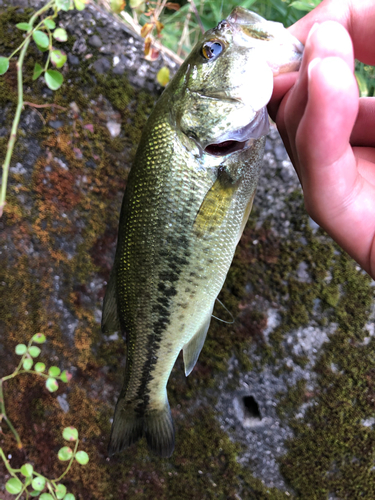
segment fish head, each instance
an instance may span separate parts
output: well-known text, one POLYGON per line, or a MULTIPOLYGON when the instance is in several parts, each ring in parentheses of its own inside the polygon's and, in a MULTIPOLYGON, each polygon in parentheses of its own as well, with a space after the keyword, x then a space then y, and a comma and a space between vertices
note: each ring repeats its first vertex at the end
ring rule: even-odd
POLYGON ((273 89, 273 77, 279 73, 298 69, 303 54, 303 45, 285 29, 282 24, 268 21, 256 14, 238 6, 232 12, 229 17, 207 32, 194 48, 180 69, 180 77, 178 86, 175 90, 179 97, 172 106, 177 126, 185 135, 194 141, 200 150, 216 156, 222 156, 251 146, 253 140, 261 137, 267 133, 269 124, 266 106, 271 97, 273 89))

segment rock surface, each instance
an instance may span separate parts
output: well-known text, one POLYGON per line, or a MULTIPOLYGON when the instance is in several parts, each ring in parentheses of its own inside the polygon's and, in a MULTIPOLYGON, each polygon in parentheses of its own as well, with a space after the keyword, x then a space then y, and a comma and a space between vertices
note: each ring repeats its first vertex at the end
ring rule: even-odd
MULTIPOLYGON (((55 455, 62 443, 61 430, 69 424, 78 427, 83 447, 91 457, 87 467, 74 466, 65 479, 69 490, 82 499, 152 498, 227 499, 375 499, 374 427, 375 375, 374 283, 339 249, 305 213, 299 182, 276 130, 272 128, 267 141, 264 165, 252 214, 220 297, 236 320, 232 326, 213 320, 203 352, 192 374, 185 380, 181 359, 175 365, 168 388, 177 431, 176 452, 169 461, 150 456, 143 442, 108 462, 106 448, 114 406, 121 384, 125 353, 124 339, 118 334, 103 336, 100 331, 102 301, 114 254, 119 210, 126 180, 143 125, 161 89, 156 82, 157 71, 165 64, 174 72, 177 64, 163 55, 154 63, 143 60, 143 41, 108 14, 90 5, 83 11, 60 14, 59 24, 69 31, 64 87, 54 94, 41 81, 31 82, 30 71, 39 56, 31 47, 25 73, 25 100, 52 106, 45 108, 25 107, 11 167, 5 216, 0 221, 0 348, 1 356, 0 377, 10 373, 17 362, 13 347, 40 331, 49 338, 42 353, 44 363, 68 369, 74 376, 67 386, 61 383, 58 392, 50 395, 37 377, 26 376, 6 385, 7 410, 24 441, 25 454, 17 451, 11 433, 4 428, 0 443, 16 468, 26 461, 48 477, 58 476, 63 470, 55 455)), ((0 137, 3 159, 16 100, 15 71, 13 67, 0 81, 0 137)), ((0 53, 9 54, 22 39, 20 34, 10 34, 9 26, 28 19, 25 10, 0 14, 0 53)), ((0 464, 0 495, 8 477, 0 464)), ((218 305, 214 316, 226 318, 226 312, 218 305)))

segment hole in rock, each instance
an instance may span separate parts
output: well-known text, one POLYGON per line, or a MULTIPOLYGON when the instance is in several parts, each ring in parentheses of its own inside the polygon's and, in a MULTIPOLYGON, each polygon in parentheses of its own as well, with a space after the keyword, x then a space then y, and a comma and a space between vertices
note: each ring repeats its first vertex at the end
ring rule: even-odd
POLYGON ((260 420, 262 419, 260 412, 258 404, 253 396, 247 396, 243 397, 243 402, 245 410, 245 416, 247 417, 256 418, 260 420))

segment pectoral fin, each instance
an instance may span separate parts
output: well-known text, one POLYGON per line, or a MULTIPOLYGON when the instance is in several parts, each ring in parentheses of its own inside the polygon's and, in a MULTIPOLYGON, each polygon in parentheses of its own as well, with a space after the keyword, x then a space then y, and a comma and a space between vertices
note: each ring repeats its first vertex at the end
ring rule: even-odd
POLYGON ((103 333, 109 333, 121 330, 120 329, 120 322, 118 314, 117 302, 116 287, 116 281, 115 266, 111 273, 106 292, 104 299, 102 317, 101 329, 103 333))
POLYGON ((207 193, 200 207, 194 222, 194 231, 200 236, 212 232, 221 225, 228 210, 236 187, 232 186, 228 187, 223 184, 222 180, 218 178, 207 193))
POLYGON ((241 237, 247 222, 252 209, 253 204, 255 196, 256 190, 254 190, 254 192, 249 201, 246 207, 243 218, 240 230, 238 236, 238 241, 239 241, 241 237))
POLYGON ((183 347, 183 357, 185 369, 185 375, 188 376, 193 369, 196 363, 204 344, 211 319, 213 309, 213 305, 209 312, 207 318, 204 322, 202 326, 189 342, 183 347))

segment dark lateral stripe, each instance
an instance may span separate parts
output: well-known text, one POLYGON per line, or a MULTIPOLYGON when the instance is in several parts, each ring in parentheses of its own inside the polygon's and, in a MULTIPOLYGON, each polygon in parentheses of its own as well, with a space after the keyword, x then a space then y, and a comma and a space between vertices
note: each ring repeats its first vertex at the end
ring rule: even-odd
MULTIPOLYGON (((173 298, 177 293, 177 285, 183 268, 190 263, 186 258, 182 258, 178 253, 182 247, 185 251, 188 246, 188 239, 184 236, 179 236, 171 244, 172 248, 176 250, 176 253, 168 253, 168 259, 163 258, 159 253, 159 258, 165 261, 165 268, 159 272, 159 283, 157 289, 157 297, 153 300, 152 313, 158 315, 152 326, 154 331, 149 336, 147 346, 147 355, 142 367, 140 379, 140 384, 135 398, 144 402, 138 406, 137 412, 142 416, 147 409, 150 397, 147 385, 153 378, 152 374, 154 370, 158 360, 157 354, 163 341, 163 334, 170 323, 170 309, 173 298)), ((161 253, 166 251, 162 248, 161 253)))

